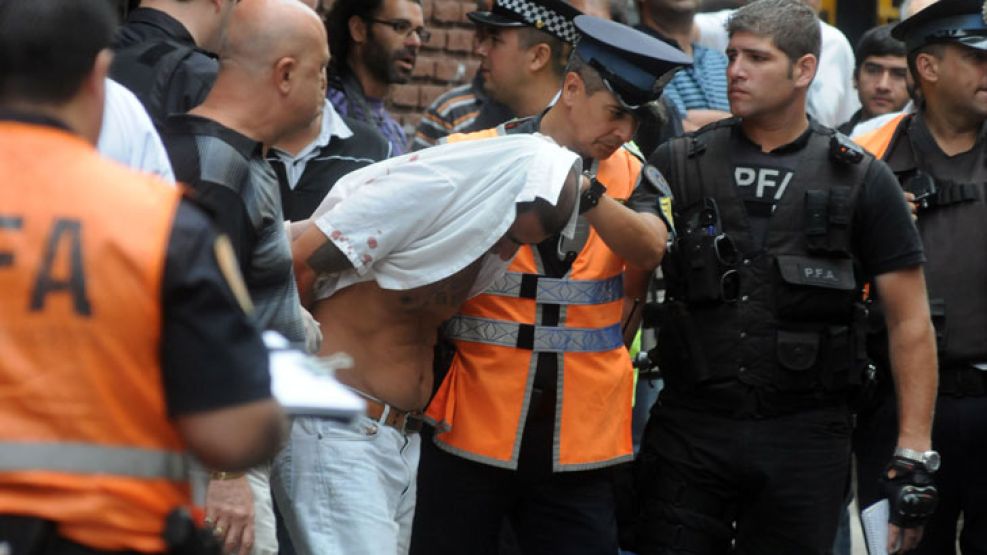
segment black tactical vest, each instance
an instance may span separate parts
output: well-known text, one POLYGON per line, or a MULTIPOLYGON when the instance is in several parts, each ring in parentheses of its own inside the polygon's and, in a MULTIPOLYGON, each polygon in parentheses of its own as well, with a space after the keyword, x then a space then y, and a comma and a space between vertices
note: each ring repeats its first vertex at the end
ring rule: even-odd
POLYGON ((965 183, 938 178, 935 168, 926 167, 908 135, 913 121, 912 116, 902 119, 884 157, 906 190, 927 197, 920 209, 917 225, 924 244, 927 261, 924 267, 933 322, 936 332, 940 367, 944 369, 967 363, 987 363, 987 202, 984 197, 987 186, 987 167, 983 167, 965 183))
POLYGON ((860 284, 850 246, 853 216, 861 185, 873 158, 833 131, 813 123, 811 135, 799 158, 797 170, 772 214, 763 248, 755 246, 746 210, 734 183, 730 161, 731 133, 740 120, 728 120, 672 141, 669 180, 674 196, 677 237, 662 267, 669 284, 659 334, 659 363, 669 388, 684 389, 730 379, 778 393, 838 393, 857 383, 866 364, 864 321, 867 313, 860 301, 860 284))

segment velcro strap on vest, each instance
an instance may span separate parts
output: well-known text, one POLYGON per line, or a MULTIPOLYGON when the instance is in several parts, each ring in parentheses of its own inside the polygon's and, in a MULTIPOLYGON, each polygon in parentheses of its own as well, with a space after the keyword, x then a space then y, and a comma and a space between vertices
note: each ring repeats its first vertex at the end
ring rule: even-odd
POLYGON ((605 280, 573 280, 549 278, 535 274, 530 274, 509 272, 498 279, 484 292, 488 294, 514 298, 535 299, 538 303, 565 305, 592 305, 610 303, 623 298, 623 280, 621 274, 605 280))
POLYGON ((180 453, 140 448, 103 446, 83 443, 15 442, 0 442, 0 472, 39 471, 105 475, 149 479, 162 479, 185 482, 188 478, 188 464, 185 456, 180 453))
POLYGON ((809 250, 817 252, 848 252, 849 246, 849 228, 851 221, 851 188, 846 186, 832 186, 828 191, 820 190, 812 190, 806 191, 805 204, 805 231, 809 250))
POLYGON ((970 183, 958 183, 948 180, 937 180, 937 192, 930 200, 930 205, 937 206, 944 206, 966 202, 975 201, 980 198, 979 189, 983 186, 970 183))
POLYGON ((481 343, 541 352, 604 352, 613 350, 623 345, 623 340, 620 325, 616 324, 602 328, 573 328, 535 325, 458 315, 445 324, 445 334, 449 339, 481 343))

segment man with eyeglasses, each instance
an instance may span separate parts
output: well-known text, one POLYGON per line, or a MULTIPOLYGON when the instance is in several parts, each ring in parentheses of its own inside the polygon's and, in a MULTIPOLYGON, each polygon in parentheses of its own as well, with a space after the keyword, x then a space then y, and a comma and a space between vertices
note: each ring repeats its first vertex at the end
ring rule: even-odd
POLYGON ((839 131, 849 136, 853 135, 853 129, 860 123, 881 115, 901 111, 909 100, 908 73, 904 44, 891 36, 891 25, 887 24, 870 29, 862 36, 857 45, 856 52, 857 65, 854 75, 854 84, 862 107, 849 120, 838 127, 839 131))
POLYGON ((378 129, 392 145, 392 155, 399 155, 407 151, 408 143, 406 134, 401 125, 385 108, 385 101, 392 85, 410 81, 420 47, 431 38, 431 34, 424 26, 421 0, 336 0, 326 18, 332 57, 329 73, 328 97, 340 115, 363 121, 378 129))
POLYGON ((536 245, 522 247, 506 275, 469 302, 444 327, 444 335, 454 346, 449 369, 425 415, 436 426, 434 441, 423 441, 418 504, 411 553, 434 554, 490 553, 505 517, 512 522, 522 553, 569 553, 610 555, 617 552, 616 502, 611 477, 612 468, 632 458, 631 413, 634 379, 623 332, 635 328, 627 323, 645 283, 643 276, 659 264, 668 234, 655 198, 625 206, 639 180, 660 179, 624 146, 633 136, 641 110, 656 100, 674 72, 691 59, 675 48, 624 25, 581 14, 573 20, 548 16, 543 2, 531 0, 498 1, 502 9, 483 15, 514 13, 509 20, 548 30, 571 41, 581 34, 565 72, 557 102, 541 114, 473 134, 449 136, 449 142, 476 140, 510 134, 541 133, 580 155, 591 177, 582 195, 576 235, 571 241, 555 236, 536 245))
MULTIPOLYGON (((903 453, 928 453, 936 380, 935 348, 922 270, 924 250, 891 170, 845 138, 807 116, 807 99, 819 60, 821 37, 815 12, 798 0, 757 0, 734 12, 728 24, 728 96, 733 117, 662 145, 650 160, 669 180, 675 202, 675 240, 663 264, 667 285, 655 358, 666 382, 646 428, 639 460, 638 487, 641 511, 637 550, 639 554, 831 553, 850 473, 850 399, 866 370, 867 307, 862 300, 865 280, 880 290, 886 310, 900 418, 896 440, 903 453)), ((880 485, 891 502, 889 539, 905 551, 913 547, 936 496, 928 470, 891 461, 895 468, 880 485)))

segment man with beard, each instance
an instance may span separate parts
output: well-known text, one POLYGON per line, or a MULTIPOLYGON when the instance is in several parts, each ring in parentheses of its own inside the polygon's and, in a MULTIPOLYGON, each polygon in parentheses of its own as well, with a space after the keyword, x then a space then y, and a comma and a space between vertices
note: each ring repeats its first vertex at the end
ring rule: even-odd
POLYGON ((421 0, 338 0, 333 6, 326 18, 332 56, 328 97, 337 111, 342 115, 366 122, 379 130, 392 145, 392 155, 403 154, 407 148, 407 137, 401 126, 385 109, 384 102, 391 85, 405 83, 410 80, 419 48, 430 38, 430 32, 424 27, 421 0))

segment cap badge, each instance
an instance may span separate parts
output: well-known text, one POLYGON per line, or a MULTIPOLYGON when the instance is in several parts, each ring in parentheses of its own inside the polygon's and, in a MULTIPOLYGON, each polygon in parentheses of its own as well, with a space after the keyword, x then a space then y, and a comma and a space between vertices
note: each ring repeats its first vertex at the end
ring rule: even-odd
POLYGON ((545 28, 545 24, 542 19, 537 19, 539 20, 536 20, 534 25, 536 29, 541 30, 544 26, 545 28))

